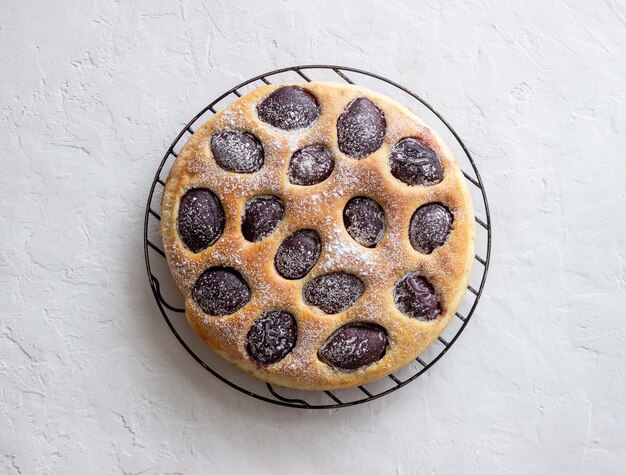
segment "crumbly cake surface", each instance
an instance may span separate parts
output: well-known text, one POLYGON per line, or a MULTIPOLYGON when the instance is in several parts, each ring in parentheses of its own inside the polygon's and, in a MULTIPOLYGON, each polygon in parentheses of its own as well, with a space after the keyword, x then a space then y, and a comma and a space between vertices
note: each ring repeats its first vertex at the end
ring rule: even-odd
MULTIPOLYGON (((446 144, 412 112, 387 97, 354 85, 316 82, 297 85, 313 95, 319 107, 319 116, 308 126, 285 131, 260 119, 258 104, 283 85, 267 85, 250 92, 213 116, 194 133, 179 154, 169 174, 163 195, 161 222, 164 247, 172 275, 184 295, 187 319, 198 335, 221 356, 261 380, 288 387, 315 390, 328 390, 365 384, 389 374, 414 360, 441 334, 454 315, 466 290, 474 256, 474 216, 464 177, 446 144), (208 189, 216 196, 223 210, 223 230, 211 245, 195 253, 181 240, 179 214, 181 199, 192 189, 208 189), (338 143, 338 119, 354 99, 367 98, 383 113, 386 126, 381 144, 372 154, 356 158, 343 153, 338 143), (199 306, 194 288, 203 272, 212 268, 236 270, 249 288, 248 300, 232 314, 210 315, 199 306), (437 184, 409 186, 391 173, 389 158, 393 148, 402 140, 410 137, 419 141, 440 157, 444 178, 437 184), (211 145, 213 135, 227 131, 245 132, 256 138, 263 148, 263 164, 257 171, 241 173, 227 170, 215 160, 211 145), (275 257, 282 242, 298 230, 314 230, 322 241, 319 258, 303 278, 285 279, 276 270, 275 257), (444 243, 428 254, 417 250, 408 238, 412 217, 422 205, 439 202, 449 210, 453 221, 444 243), (337 313, 326 313, 305 298, 305 286, 315 279, 331 273, 351 274, 363 283, 363 293, 352 303, 349 296, 337 295, 337 300, 351 304, 337 313), (354 197, 370 197, 384 211, 384 231, 375 247, 364 247, 349 234, 344 223, 344 207, 354 197), (242 235, 242 219, 247 201, 259 196, 278 196, 284 208, 280 224, 267 236, 253 243, 242 235), (307 186, 293 184, 288 175, 290 161, 295 152, 312 145, 322 145, 331 153, 335 163, 329 176, 318 184, 307 186), (294 335, 295 346, 277 348, 281 358, 275 362, 250 356, 250 346, 258 343, 259 326, 250 330, 267 312, 289 312, 296 324, 279 330, 278 347, 286 341, 280 337, 294 335), (410 273, 427 280, 438 299, 440 310, 434 319, 410 316, 395 286, 410 273), (340 329, 355 323, 384 331, 384 348, 376 361, 354 369, 350 356, 369 349, 357 330, 335 339, 326 353, 320 352, 340 329), (348 360, 342 367, 332 366, 333 356, 348 360)), ((225 144, 226 152, 243 155, 249 170, 255 169, 249 143, 225 144)), ((304 169, 315 164, 305 156, 297 165, 304 169)), ((348 127, 341 134, 357 134, 365 128, 356 126, 356 132, 348 127)), ((344 143, 358 142, 359 136, 342 138, 344 143)), ((286 115, 295 110, 277 110, 286 115)), ((333 293, 332 285, 323 290, 333 293)))

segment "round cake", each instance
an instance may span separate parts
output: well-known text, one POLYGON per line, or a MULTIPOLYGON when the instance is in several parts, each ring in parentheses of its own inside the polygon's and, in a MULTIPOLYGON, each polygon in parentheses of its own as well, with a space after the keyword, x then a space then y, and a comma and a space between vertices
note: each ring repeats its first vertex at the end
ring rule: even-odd
POLYGON ((388 98, 353 84, 315 83, 267 85, 246 94, 206 121, 185 144, 168 175, 162 202, 162 237, 169 267, 183 295, 187 318, 196 333, 218 354, 260 380, 288 387, 313 390, 328 390, 365 384, 387 375, 415 360, 442 332, 456 313, 467 286, 474 256, 474 214, 464 178, 447 145, 411 111, 388 98))

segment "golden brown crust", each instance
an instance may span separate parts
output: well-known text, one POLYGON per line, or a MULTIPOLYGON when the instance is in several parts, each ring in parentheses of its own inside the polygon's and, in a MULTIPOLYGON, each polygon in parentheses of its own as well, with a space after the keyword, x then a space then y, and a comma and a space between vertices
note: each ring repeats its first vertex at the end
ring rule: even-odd
POLYGON ((170 269, 184 296, 188 321, 208 345, 229 361, 261 380, 288 387, 315 390, 328 390, 365 384, 387 375, 411 362, 439 336, 453 317, 466 290, 474 257, 474 217, 471 201, 463 176, 446 144, 412 112, 388 98, 357 86, 332 83, 309 83, 300 85, 313 93, 322 108, 320 118, 308 129, 286 133, 258 120, 255 106, 263 98, 282 85, 263 86, 240 98, 203 124, 184 146, 168 176, 162 203, 162 237, 170 269), (384 327, 388 335, 388 350, 380 361, 359 370, 348 372, 332 368, 318 359, 317 351, 327 338, 342 325, 351 321, 374 322, 384 327), (214 245, 196 255, 186 248, 177 231, 178 204, 187 189, 203 186, 213 191, 221 201, 227 218, 224 234, 214 245), (347 104, 356 97, 368 97, 384 112, 387 128, 383 144, 373 155, 361 160, 352 159, 338 150, 336 121, 347 104), (252 298, 242 309, 229 316, 216 317, 205 315, 190 295, 198 275, 211 266, 231 266, 241 273, 252 290, 252 298), (295 316, 299 328, 296 347, 280 362, 264 367, 254 362, 246 353, 246 335, 253 322, 266 311, 274 309, 287 310, 295 316), (440 156, 444 170, 444 181, 434 186, 408 186, 392 176, 388 164, 389 151, 398 141, 407 137, 418 137, 440 156), (364 295, 348 310, 335 315, 328 315, 306 304, 302 297, 302 286, 317 276, 332 271, 344 271, 357 275, 367 285, 364 295), (263 143, 265 162, 260 172, 249 174, 230 173, 220 168, 212 157, 209 141, 212 134, 226 130, 242 130, 252 133, 263 143), (321 257, 310 273, 301 280, 285 280, 275 271, 273 258, 280 243, 295 231, 304 228, 314 228, 321 237, 323 245, 321 257), (444 245, 428 256, 415 251, 409 242, 408 231, 411 216, 418 207, 429 202, 440 202, 448 206, 454 217, 453 228, 444 245), (427 278, 441 298, 443 313, 437 320, 428 322, 408 317, 395 308, 393 294, 394 283, 408 272, 417 272, 427 278), (346 233, 342 216, 345 203, 353 196, 370 196, 385 209, 386 231, 383 240, 373 250, 360 246, 346 233), (284 220, 276 231, 260 242, 250 243, 243 238, 240 228, 244 202, 257 195, 276 195, 286 204, 284 220), (290 156, 303 146, 325 144, 335 156, 335 167, 330 177, 316 186, 291 185, 286 175, 290 156))

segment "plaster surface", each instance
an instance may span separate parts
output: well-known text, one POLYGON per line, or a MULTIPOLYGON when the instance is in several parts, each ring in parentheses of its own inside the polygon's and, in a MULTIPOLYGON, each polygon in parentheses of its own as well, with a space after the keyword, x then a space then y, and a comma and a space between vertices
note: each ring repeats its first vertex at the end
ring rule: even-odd
POLYGON ((0 8, 0 293, 0 473, 529 473, 621 473, 626 465, 626 219, 626 159, 626 4, 620 0, 497 1, 475 0, 362 2, 155 1, 47 2, 9 0, 0 8), (146 278, 142 252, 143 207, 157 162, 181 126, 213 97, 254 74, 295 64, 343 64, 382 73, 426 97, 453 124, 475 156, 490 198, 494 233, 492 265, 484 297, 472 321, 452 350, 423 378, 390 396, 365 405, 341 410, 310 412, 274 407, 239 394, 208 375, 177 343, 159 315, 146 278))

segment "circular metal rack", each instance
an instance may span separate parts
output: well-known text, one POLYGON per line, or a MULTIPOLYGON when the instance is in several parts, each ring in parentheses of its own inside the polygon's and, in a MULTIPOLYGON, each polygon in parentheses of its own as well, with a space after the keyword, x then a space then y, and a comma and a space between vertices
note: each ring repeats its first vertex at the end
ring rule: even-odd
POLYGON ((167 150, 158 168, 149 192, 144 221, 144 252, 149 281, 157 304, 165 321, 179 342, 202 367, 221 381, 247 395, 269 403, 297 408, 322 409, 351 406, 385 396, 415 380, 433 366, 449 349, 463 331, 474 312, 482 294, 489 266, 491 251, 491 220, 485 191, 477 168, 467 148, 446 120, 422 98, 400 85, 379 75, 350 67, 323 65, 306 65, 279 69, 248 79, 221 95, 198 113, 180 132, 167 150), (159 223, 160 200, 168 171, 181 148, 197 127, 220 109, 247 92, 263 84, 290 82, 338 81, 361 85, 390 96, 413 110, 443 136, 455 155, 469 184, 474 204, 477 226, 477 251, 469 285, 456 317, 440 337, 415 362, 379 381, 347 390, 329 391, 297 391, 260 382, 217 357, 193 332, 185 319, 182 298, 169 273, 162 248, 159 223))

